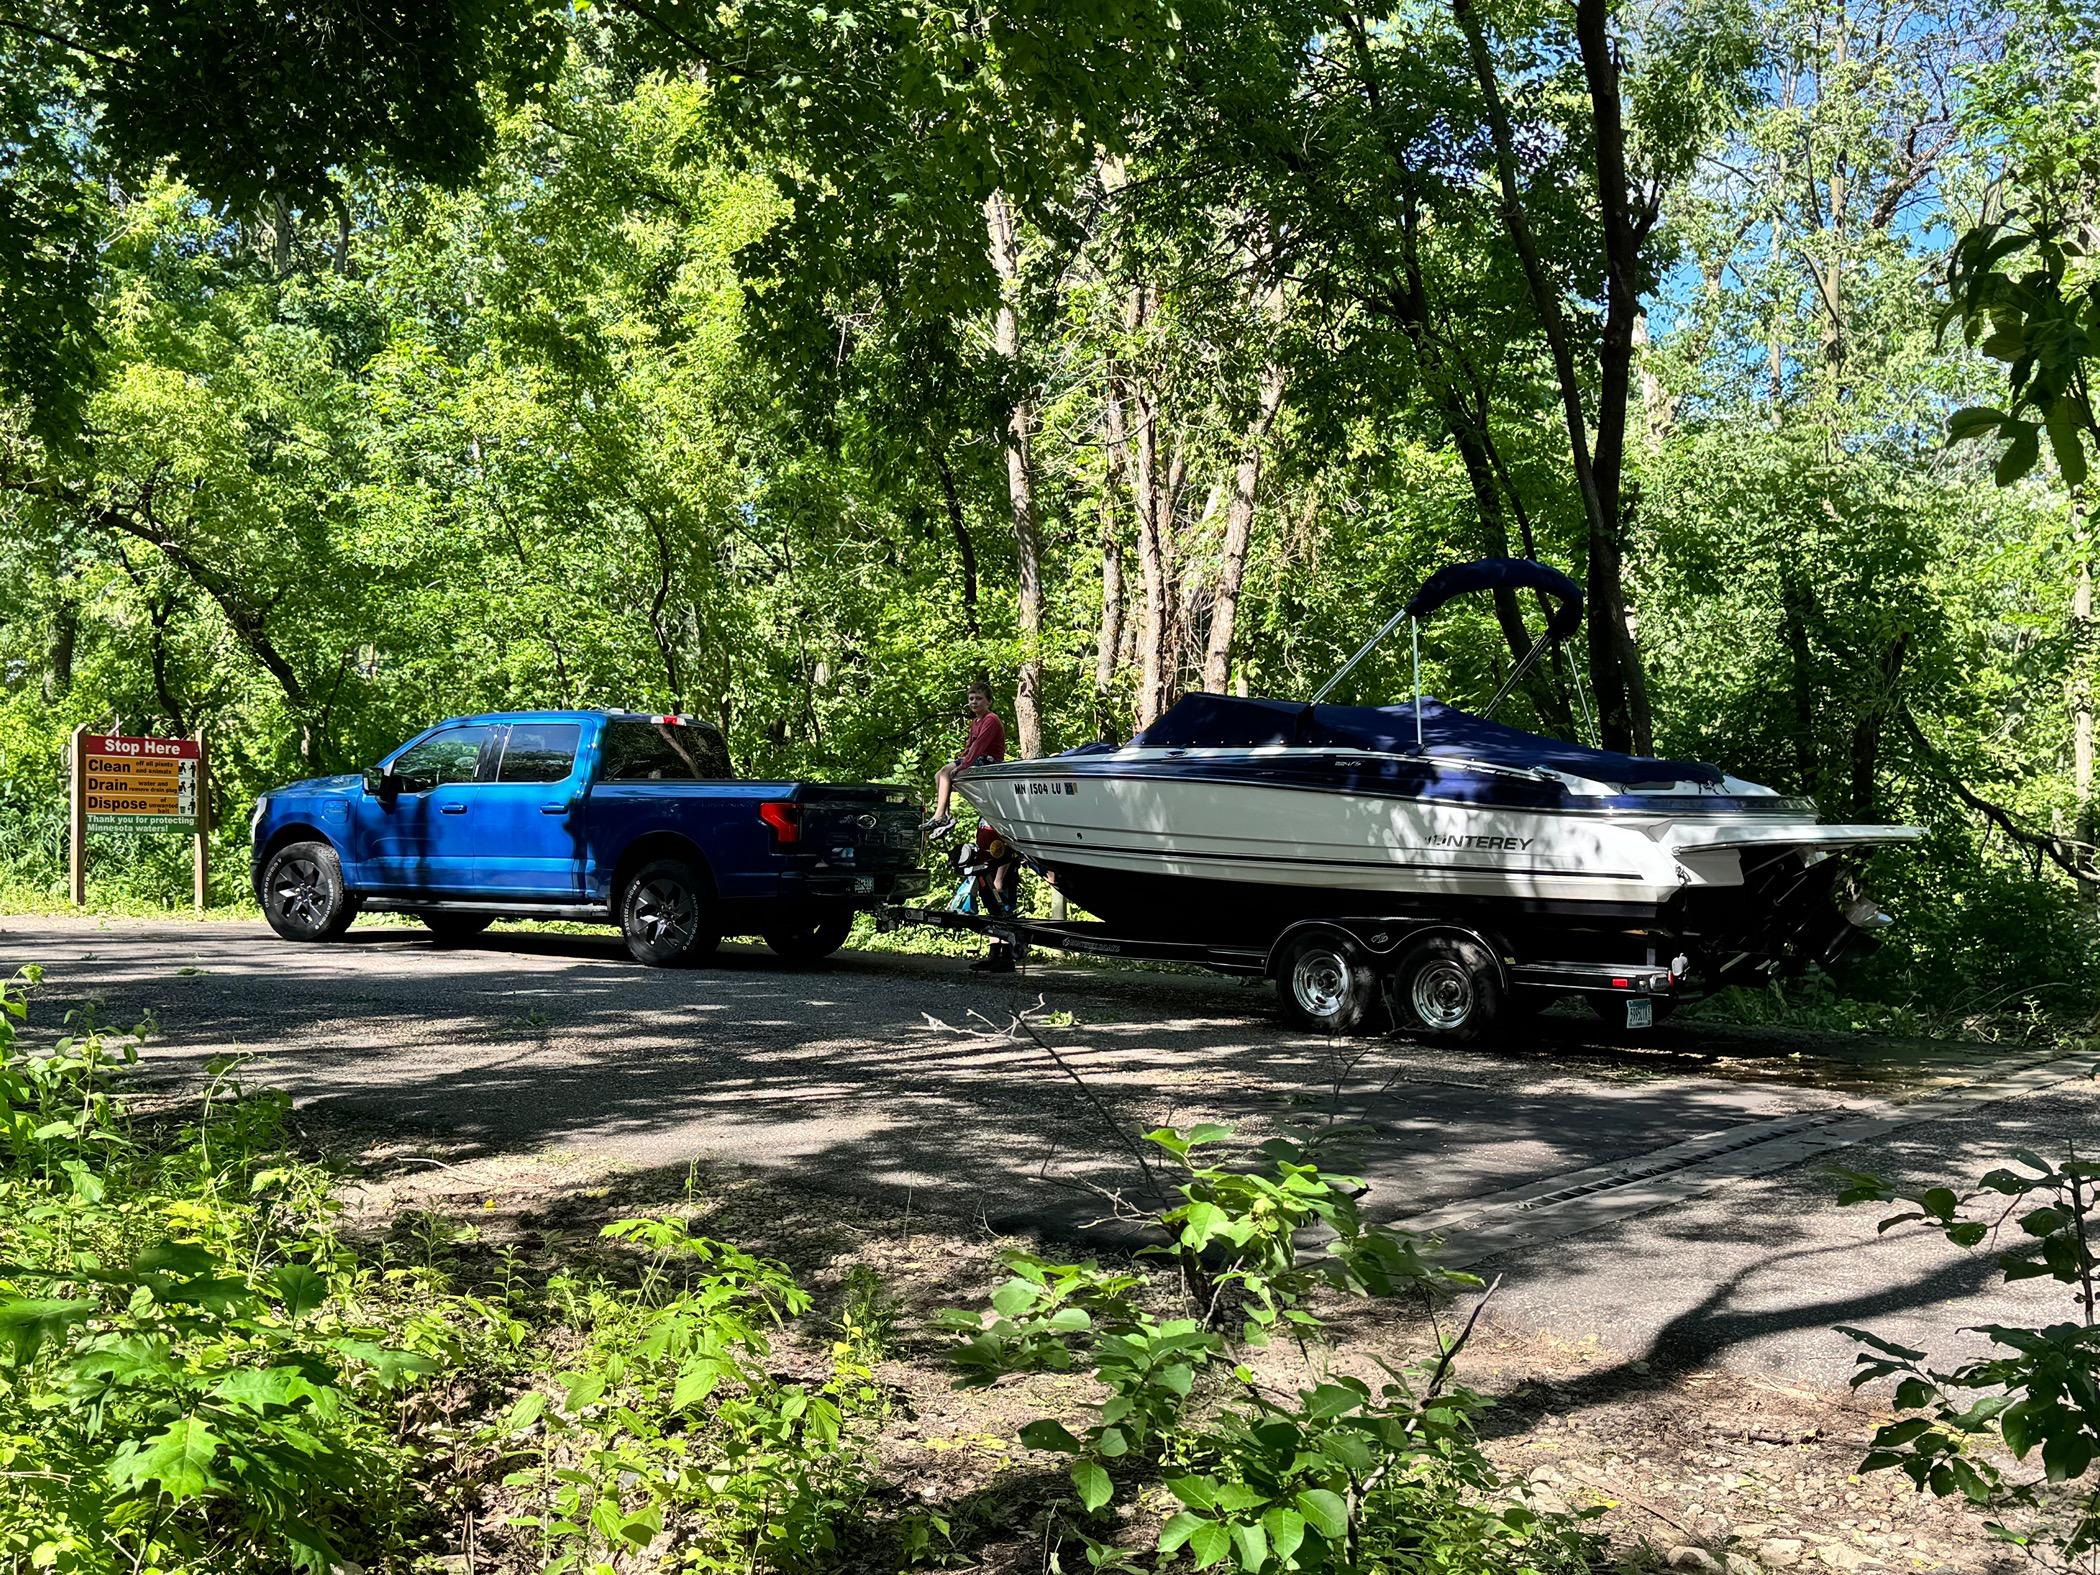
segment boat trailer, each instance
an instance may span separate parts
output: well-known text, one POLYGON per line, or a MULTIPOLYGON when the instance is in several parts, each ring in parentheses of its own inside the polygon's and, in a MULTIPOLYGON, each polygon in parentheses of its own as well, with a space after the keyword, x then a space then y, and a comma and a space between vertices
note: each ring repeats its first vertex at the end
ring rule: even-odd
POLYGON ((1012 947, 1019 962, 1031 949, 1195 966, 1223 974, 1274 980, 1286 1018, 1311 1032, 1367 1032, 1387 1013, 1398 1028, 1436 1038, 1469 1042, 1543 1009, 1562 996, 1582 996, 1607 1026, 1636 1030, 1650 1027, 1695 993, 1685 987, 1686 959, 1682 956, 1633 962, 1526 959, 1479 929, 1458 923, 1402 917, 1305 919, 1285 927, 1267 947, 1191 942, 1121 934, 1100 922, 1050 920, 939 908, 888 905, 875 911, 877 929, 929 928, 978 934, 1012 947))

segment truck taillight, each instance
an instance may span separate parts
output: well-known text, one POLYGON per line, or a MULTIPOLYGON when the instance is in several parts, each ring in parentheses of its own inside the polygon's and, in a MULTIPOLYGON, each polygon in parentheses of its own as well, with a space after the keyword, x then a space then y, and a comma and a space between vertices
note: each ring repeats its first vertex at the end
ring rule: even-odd
POLYGON ((799 806, 790 801, 766 801, 759 805, 759 817, 771 828, 776 845, 791 845, 799 842, 801 834, 799 806))

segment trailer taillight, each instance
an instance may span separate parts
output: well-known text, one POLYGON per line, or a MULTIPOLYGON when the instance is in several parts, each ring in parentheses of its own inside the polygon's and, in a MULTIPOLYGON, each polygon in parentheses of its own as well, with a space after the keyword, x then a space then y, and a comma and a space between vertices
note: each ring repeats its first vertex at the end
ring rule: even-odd
POLYGON ((799 806, 791 801, 764 801, 759 806, 759 817, 772 829, 775 845, 791 845, 799 842, 801 834, 799 806))

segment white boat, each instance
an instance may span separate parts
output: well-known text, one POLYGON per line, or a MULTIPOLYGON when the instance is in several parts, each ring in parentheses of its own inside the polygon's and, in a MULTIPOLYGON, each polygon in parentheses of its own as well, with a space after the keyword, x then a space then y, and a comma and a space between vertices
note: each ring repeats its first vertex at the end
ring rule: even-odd
MULTIPOLYGON (((1627 755, 1530 734, 1420 694, 1410 704, 1357 707, 1192 693, 1130 743, 966 770, 956 783, 963 796, 1070 899, 1123 933, 1262 946, 1295 924, 1323 919, 1461 923, 1503 956, 1668 964, 1675 989, 1697 989, 1827 959, 1882 915, 1852 887, 1849 854, 1922 836, 1915 826, 1819 824, 1813 805, 1705 765, 1627 755)), ((1542 648, 1574 631, 1581 593, 1563 574, 1527 560, 1490 560, 1442 571, 1321 691, 1324 696, 1402 616, 1419 620, 1461 591, 1507 584, 1547 591, 1563 603, 1539 643, 1502 688, 1505 695, 1542 648)))

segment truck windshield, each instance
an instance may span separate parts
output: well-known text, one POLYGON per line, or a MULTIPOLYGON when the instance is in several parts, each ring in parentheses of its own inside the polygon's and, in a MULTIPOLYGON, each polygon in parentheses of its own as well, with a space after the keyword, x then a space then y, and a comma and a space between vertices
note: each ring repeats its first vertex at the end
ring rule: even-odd
POLYGON ((725 743, 718 730, 704 723, 662 724, 638 720, 614 720, 608 724, 603 745, 602 781, 731 779, 733 774, 725 743))

